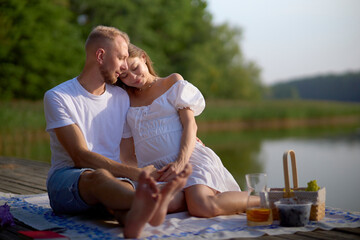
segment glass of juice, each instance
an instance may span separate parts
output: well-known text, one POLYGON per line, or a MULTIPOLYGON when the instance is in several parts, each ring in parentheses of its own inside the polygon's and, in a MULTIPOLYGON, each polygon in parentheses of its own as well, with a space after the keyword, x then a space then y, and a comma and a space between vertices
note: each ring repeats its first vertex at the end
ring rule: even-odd
POLYGON ((272 216, 272 212, 269 206, 269 202, 267 188, 267 174, 263 173, 254 173, 245 175, 248 191, 248 196, 246 213, 247 215, 247 222, 248 226, 255 226, 268 225, 272 224, 273 220, 272 216))

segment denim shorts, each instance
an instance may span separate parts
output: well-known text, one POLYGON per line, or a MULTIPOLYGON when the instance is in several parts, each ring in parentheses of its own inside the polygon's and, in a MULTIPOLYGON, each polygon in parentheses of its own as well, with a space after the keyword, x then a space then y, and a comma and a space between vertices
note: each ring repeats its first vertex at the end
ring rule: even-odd
MULTIPOLYGON (((70 167, 68 168, 62 168, 55 171, 50 177, 47 184, 47 189, 49 197, 51 207, 55 213, 72 214, 83 212, 87 211, 94 208, 94 206, 89 205, 83 201, 79 194, 78 185, 79 179, 81 174, 85 171, 94 171, 94 169, 88 168, 74 168, 70 167)), ((128 182, 135 188, 134 183, 130 180, 126 178, 117 178, 120 180, 128 182)))

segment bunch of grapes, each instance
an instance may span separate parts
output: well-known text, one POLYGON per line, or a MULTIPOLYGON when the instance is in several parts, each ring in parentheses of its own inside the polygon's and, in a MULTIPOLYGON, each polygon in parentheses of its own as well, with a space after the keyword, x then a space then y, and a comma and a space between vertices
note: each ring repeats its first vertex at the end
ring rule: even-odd
POLYGON ((320 188, 318 185, 316 180, 313 180, 307 183, 307 185, 308 185, 306 189, 306 191, 318 191, 320 188))

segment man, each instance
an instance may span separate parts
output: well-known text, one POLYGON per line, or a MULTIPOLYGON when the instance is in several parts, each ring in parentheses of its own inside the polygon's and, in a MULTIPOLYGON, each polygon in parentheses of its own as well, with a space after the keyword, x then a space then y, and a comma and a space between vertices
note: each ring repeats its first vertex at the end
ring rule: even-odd
POLYGON ((50 169, 47 182, 48 193, 51 206, 56 213, 77 213, 90 210, 97 205, 102 205, 115 215, 121 221, 125 223, 125 233, 131 237, 136 237, 141 231, 146 222, 155 225, 160 224, 164 219, 168 205, 175 194, 180 191, 191 171, 190 165, 174 180, 168 184, 160 191, 150 175, 155 173, 155 169, 152 165, 144 169, 122 164, 120 160, 121 149, 130 146, 129 130, 123 128, 129 106, 129 97, 123 89, 112 85, 116 82, 119 75, 128 69, 127 63, 129 38, 126 34, 113 27, 97 26, 90 34, 85 44, 86 56, 85 66, 79 76, 63 83, 46 92, 44 98, 44 106, 47 125, 46 129, 50 135, 50 144, 52 153, 50 169), (139 180, 139 187, 135 194, 133 180, 139 180), (123 211, 131 209, 126 217, 119 217, 123 211), (142 223, 134 227, 130 223, 134 220, 142 223), (152 199, 152 204, 141 204, 152 199), (123 137, 128 139, 121 142, 123 137), (138 205, 144 205, 141 209, 138 205))

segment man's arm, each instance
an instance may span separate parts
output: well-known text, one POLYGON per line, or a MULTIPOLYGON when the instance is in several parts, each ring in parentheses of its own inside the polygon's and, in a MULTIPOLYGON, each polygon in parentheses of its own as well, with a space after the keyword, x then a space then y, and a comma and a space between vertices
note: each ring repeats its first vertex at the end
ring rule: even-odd
POLYGON ((140 173, 142 169, 135 167, 119 163, 97 153, 91 152, 88 148, 84 137, 79 127, 75 123, 67 126, 54 129, 57 137, 60 142, 72 159, 74 163, 75 167, 82 168, 91 168, 95 169, 102 168, 107 170, 112 173, 116 177, 126 177, 135 180, 137 180, 140 173))

